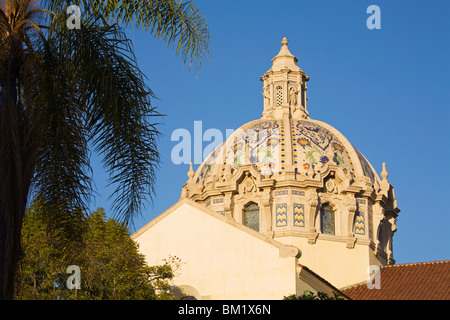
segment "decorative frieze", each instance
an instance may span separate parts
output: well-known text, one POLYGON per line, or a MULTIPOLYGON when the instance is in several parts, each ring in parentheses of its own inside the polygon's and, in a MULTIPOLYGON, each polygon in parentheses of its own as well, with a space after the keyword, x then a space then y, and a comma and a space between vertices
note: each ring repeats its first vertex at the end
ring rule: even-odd
POLYGON ((305 220, 304 213, 304 205, 302 204, 295 203, 294 202, 293 207, 294 227, 305 227, 305 223, 304 218, 305 220))
POLYGON ((355 214, 354 231, 355 234, 364 235, 365 233, 365 222, 364 213, 357 210, 355 214))
POLYGON ((289 190, 277 190, 279 191, 275 191, 274 194, 276 196, 282 196, 287 195, 289 194, 289 190))
POLYGON ((287 204, 285 203, 281 204, 277 204, 276 207, 276 227, 280 227, 287 226, 287 204))
POLYGON ((305 196, 305 192, 301 190, 292 190, 292 195, 303 196, 305 196))
POLYGON ((366 233, 365 212, 367 212, 367 200, 365 199, 358 198, 357 200, 356 198, 357 206, 358 204, 357 209, 355 213, 354 224, 354 233, 358 235, 365 235, 366 233))

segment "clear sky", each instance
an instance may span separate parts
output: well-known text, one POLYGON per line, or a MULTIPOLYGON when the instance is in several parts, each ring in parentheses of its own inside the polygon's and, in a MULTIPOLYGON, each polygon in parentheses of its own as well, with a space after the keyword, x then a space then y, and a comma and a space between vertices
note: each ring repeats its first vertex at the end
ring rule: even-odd
MULTIPOLYGON (((271 60, 279 51, 283 36, 289 40, 289 51, 299 59, 298 65, 311 77, 308 86, 308 109, 311 118, 326 122, 341 132, 369 161, 379 174, 382 168, 382 162, 386 162, 389 182, 394 186, 400 212, 397 222, 398 230, 394 237, 394 257, 398 263, 402 263, 450 259, 450 152, 449 148, 450 106, 450 0, 379 0, 311 1, 226 0, 196 0, 196 4, 207 20, 211 37, 211 59, 204 63, 198 75, 183 64, 181 60, 161 42, 142 32, 132 31, 128 33, 134 42, 139 65, 148 78, 148 84, 159 98, 152 102, 165 117, 161 119, 159 147, 162 162, 157 175, 156 193, 153 202, 136 221, 131 233, 143 226, 176 202, 187 179, 188 164, 175 165, 171 159, 171 150, 179 142, 171 141, 171 133, 180 127, 193 133, 194 121, 202 121, 203 131, 213 127, 220 130, 235 129, 248 122, 260 118, 263 107, 262 84, 260 78, 271 66, 271 60), (368 5, 378 5, 381 11, 381 29, 367 29, 366 22, 371 14, 366 13, 368 5)), ((104 207, 111 215, 109 195, 112 190, 106 186, 104 173, 97 160, 93 158, 94 179, 98 193, 91 207, 104 207)))

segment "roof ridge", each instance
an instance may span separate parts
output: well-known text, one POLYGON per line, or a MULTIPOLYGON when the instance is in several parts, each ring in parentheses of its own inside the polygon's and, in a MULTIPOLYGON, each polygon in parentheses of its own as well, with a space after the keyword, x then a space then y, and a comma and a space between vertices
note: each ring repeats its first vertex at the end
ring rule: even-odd
POLYGON ((335 289, 337 294, 343 294, 341 295, 348 299, 349 299, 349 297, 343 293, 343 291, 335 286, 327 280, 305 265, 298 263, 298 266, 310 273, 314 276, 318 278, 326 284, 335 289))
POLYGON ((364 281, 359 282, 340 288, 339 290, 343 291, 357 287, 361 286, 362 285, 367 285, 368 280, 364 280, 364 281))
POLYGON ((405 263, 401 264, 397 264, 387 265, 381 266, 382 269, 392 267, 398 267, 409 266, 418 265, 431 264, 435 264, 450 263, 450 260, 436 260, 438 261, 433 261, 417 262, 405 263))

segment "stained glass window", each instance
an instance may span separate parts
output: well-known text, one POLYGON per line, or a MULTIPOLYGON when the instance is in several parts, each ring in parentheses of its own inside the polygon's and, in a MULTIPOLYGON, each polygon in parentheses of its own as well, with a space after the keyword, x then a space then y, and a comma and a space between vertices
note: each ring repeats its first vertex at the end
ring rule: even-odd
POLYGON ((256 231, 259 231, 259 208, 257 204, 253 203, 252 203, 247 206, 244 209, 243 215, 243 219, 244 225, 256 231))
POLYGON ((320 212, 321 222, 321 232, 325 234, 335 234, 335 228, 334 213, 332 207, 327 204, 324 204, 321 208, 320 212))

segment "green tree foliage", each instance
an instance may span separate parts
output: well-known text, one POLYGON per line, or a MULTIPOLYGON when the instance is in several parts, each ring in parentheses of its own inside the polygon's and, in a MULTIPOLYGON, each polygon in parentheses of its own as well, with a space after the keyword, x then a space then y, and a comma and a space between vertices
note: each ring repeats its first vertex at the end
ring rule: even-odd
POLYGON ((160 161, 156 145, 159 134, 157 112, 151 101, 154 95, 137 63, 132 44, 124 29, 131 26, 147 32, 164 43, 182 58, 183 62, 197 67, 208 55, 209 34, 206 21, 191 1, 165 0, 41 0, 0 0, 0 299, 13 299, 14 282, 20 251, 22 221, 32 192, 51 208, 51 224, 62 224, 73 221, 68 216, 76 212, 75 208, 85 208, 93 192, 90 158, 91 152, 96 152, 101 156, 114 190, 112 196, 115 217, 127 223, 141 213, 146 201, 151 200, 154 189, 155 172, 160 161), (79 5, 82 11, 80 29, 68 29, 68 5, 79 5))
POLYGON ((103 209, 98 209, 85 219, 80 211, 78 225, 74 224, 78 229, 79 239, 73 241, 68 248, 67 243, 59 240, 67 231, 49 226, 44 207, 35 202, 26 213, 22 233, 23 258, 21 261, 16 284, 16 299, 92 299, 115 300, 168 299, 172 298, 170 293, 171 281, 175 273, 180 267, 180 261, 175 257, 170 257, 163 265, 150 267, 146 265, 144 258, 138 251, 138 245, 130 238, 128 227, 114 219, 107 218, 103 209), (68 277, 73 273, 67 273, 67 268, 71 265, 79 266, 81 273, 80 278, 81 289, 68 289, 67 284, 68 277))
POLYGON ((290 295, 284 297, 283 300, 345 300, 345 297, 341 294, 333 291, 333 296, 330 296, 323 292, 317 292, 317 295, 310 291, 306 290, 302 295, 298 296, 294 294, 290 295))

